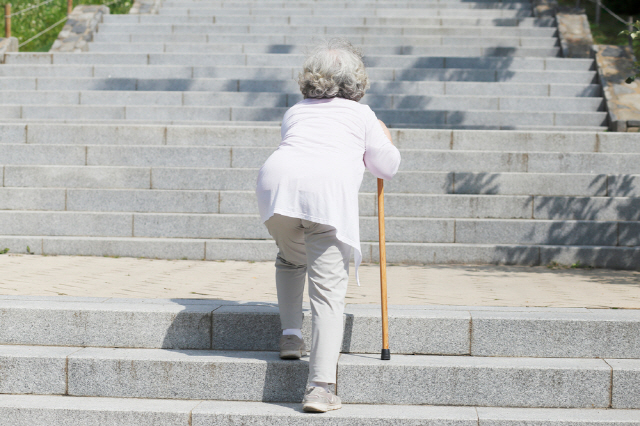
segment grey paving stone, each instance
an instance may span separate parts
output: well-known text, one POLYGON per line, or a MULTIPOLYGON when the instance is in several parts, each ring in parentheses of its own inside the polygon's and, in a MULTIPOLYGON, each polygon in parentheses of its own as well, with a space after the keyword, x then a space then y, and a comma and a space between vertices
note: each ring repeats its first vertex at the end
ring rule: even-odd
MULTIPOLYGON (((238 306, 231 305, 220 307, 213 312, 211 334, 212 344, 211 348, 217 350, 275 351, 279 351, 279 341, 282 331, 280 321, 279 310, 277 306, 238 306)), ((303 326, 302 331, 307 350, 311 349, 311 313, 308 308, 303 311, 303 326)))
POLYGON ((96 124, 86 125, 50 123, 44 124, 28 124, 28 143, 39 144, 61 144, 126 145, 134 143, 140 145, 163 145, 165 138, 165 127, 148 125, 102 125, 96 124))
POLYGON ((621 408, 636 409, 640 408, 640 395, 637 391, 637 384, 640 379, 640 360, 618 359, 606 359, 605 361, 611 366, 613 375, 612 382, 612 399, 611 404, 613 408, 621 408))
POLYGON ((278 401, 299 402, 304 392, 308 373, 308 363, 303 361, 280 360, 277 352, 229 352, 225 351, 85 348, 68 357, 69 395, 150 398, 232 400, 253 401, 278 401))
POLYGON ((205 256, 205 241, 194 239, 183 240, 159 238, 116 238, 66 237, 44 237, 42 240, 43 254, 110 256, 169 259, 195 259, 202 260, 205 256))
POLYGON ((523 358, 423 356, 395 355, 391 361, 380 361, 378 355, 358 355, 342 354, 338 364, 338 392, 344 402, 355 403, 463 405, 478 405, 528 407, 603 408, 609 406, 610 379, 611 369, 603 360, 574 359, 523 358))
MULTIPOLYGON (((407 311, 399 309, 389 309, 389 344, 393 354, 424 354, 461 355, 469 353, 469 335, 470 315, 466 312, 461 311, 415 310, 407 311)), ((382 329, 380 317, 381 313, 379 308, 359 308, 353 309, 348 305, 345 310, 346 320, 342 351, 353 353, 379 353, 381 348, 380 335, 382 329)))
POLYGON ((19 211, 0 211, 0 233, 6 235, 38 235, 57 236, 61 235, 80 236, 132 236, 132 215, 125 213, 94 213, 60 212, 19 211))
POLYGON ((0 144, 0 157, 5 165, 85 165, 86 153, 84 147, 68 145, 59 145, 55 146, 24 144, 0 144))
POLYGON ((59 187, 94 188, 149 188, 151 179, 149 168, 131 168, 97 167, 47 166, 5 166, 4 186, 23 187, 59 187))
POLYGON ((44 394, 64 394, 66 390, 67 379, 66 374, 66 357, 80 349, 76 347, 65 348, 61 347, 24 346, 0 345, 0 366, 3 371, 3 379, 0 383, 0 391, 4 394, 27 394, 31 393, 44 394))
POLYGON ((280 425, 295 426, 309 425, 313 426, 326 425, 334 426, 342 424, 347 424, 355 426, 368 426, 397 425, 410 426, 443 424, 455 426, 471 426, 477 424, 477 416, 473 408, 463 407, 394 406, 344 404, 340 410, 331 411, 319 416, 310 415, 302 411, 301 404, 284 403, 270 404, 254 402, 239 402, 227 401, 223 402, 205 401, 196 407, 193 411, 193 426, 201 426, 213 424, 224 426, 254 422, 266 426, 276 426, 280 425))
POLYGON ((87 426, 115 425, 124 426, 149 426, 161 424, 168 426, 188 426, 191 412, 201 401, 151 400, 124 398, 88 398, 54 395, 50 396, 38 395, 1 395, 0 400, 0 426, 31 426, 68 425, 81 424, 87 426))
POLYGON ((594 357, 605 358, 640 358, 639 341, 640 315, 626 315, 622 312, 603 310, 590 313, 508 312, 472 312, 472 331, 471 354, 479 356, 573 357, 582 358, 594 357))
POLYGON ((0 320, 0 340, 3 344, 112 347, 201 349, 209 349, 211 344, 211 337, 210 333, 212 308, 207 305, 184 305, 136 304, 132 303, 122 304, 112 303, 108 304, 79 302, 0 300, 1 313, 0 320))
POLYGON ((524 423, 533 423, 543 425, 600 425, 605 424, 628 425, 637 425, 639 412, 631 410, 591 409, 577 409, 511 408, 489 407, 478 407, 476 408, 480 426, 503 426, 518 425, 524 423))

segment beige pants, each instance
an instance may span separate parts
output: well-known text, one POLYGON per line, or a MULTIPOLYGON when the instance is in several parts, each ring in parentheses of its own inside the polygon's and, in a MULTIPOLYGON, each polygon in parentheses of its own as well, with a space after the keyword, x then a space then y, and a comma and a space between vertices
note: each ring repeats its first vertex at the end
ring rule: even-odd
POLYGON ((336 239, 336 229, 330 226, 296 218, 276 214, 264 222, 269 232, 276 242, 279 250, 276 260, 276 284, 282 329, 302 329, 302 306, 305 277, 308 273, 309 293, 312 315, 312 338, 309 365, 309 381, 335 383, 337 363, 343 336, 343 323, 344 301, 347 289, 349 263, 352 247, 336 239))

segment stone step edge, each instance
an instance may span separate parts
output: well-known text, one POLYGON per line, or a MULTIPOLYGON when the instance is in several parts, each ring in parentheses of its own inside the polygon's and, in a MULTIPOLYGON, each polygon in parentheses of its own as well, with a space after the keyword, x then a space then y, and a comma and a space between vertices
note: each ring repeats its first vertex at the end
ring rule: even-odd
MULTIPOLYGON (((71 255, 142 258, 177 260, 204 260, 273 261, 277 253, 275 243, 271 240, 171 238, 125 237, 23 236, 0 236, 0 245, 11 253, 46 255, 71 255)), ((597 246, 485 244, 437 243, 387 243, 387 260, 389 264, 409 264, 416 265, 439 264, 478 264, 535 266, 579 264, 586 267, 632 270, 638 270, 640 263, 640 247, 597 246)), ((361 242, 363 263, 378 263, 377 242, 361 242)))
POLYGON ((18 420, 11 426, 48 426, 51 418, 67 425, 100 426, 107 424, 117 424, 121 426, 154 426, 159 421, 166 426, 183 426, 215 424, 232 418, 239 422, 255 424, 263 419, 261 424, 273 426, 286 424, 286 418, 315 425, 334 420, 348 421, 352 426, 365 426, 371 422, 386 421, 399 426, 416 424, 423 421, 449 421, 461 426, 483 426, 485 422, 497 421, 506 426, 519 424, 528 420, 542 426, 553 426, 570 423, 576 426, 588 426, 612 422, 618 425, 638 426, 639 410, 601 409, 567 409, 555 408, 549 409, 449 406, 424 406, 343 404, 342 409, 327 413, 320 418, 302 411, 300 403, 276 403, 221 401, 129 398, 83 397, 51 395, 0 395, 0 418, 18 420))

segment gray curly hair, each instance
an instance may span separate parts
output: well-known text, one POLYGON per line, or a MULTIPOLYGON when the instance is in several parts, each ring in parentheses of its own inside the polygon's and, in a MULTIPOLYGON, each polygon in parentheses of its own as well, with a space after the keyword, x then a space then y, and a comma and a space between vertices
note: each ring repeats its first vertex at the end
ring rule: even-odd
POLYGON ((369 81, 362 58, 363 54, 361 50, 355 47, 347 40, 343 38, 333 38, 319 43, 311 49, 304 62, 302 71, 298 76, 298 83, 304 98, 331 98, 338 97, 358 101, 362 98, 369 87, 369 81))

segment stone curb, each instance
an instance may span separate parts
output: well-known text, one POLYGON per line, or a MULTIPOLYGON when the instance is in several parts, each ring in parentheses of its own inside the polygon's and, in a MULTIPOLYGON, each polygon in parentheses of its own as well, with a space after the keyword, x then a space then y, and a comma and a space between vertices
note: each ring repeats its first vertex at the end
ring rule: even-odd
POLYGON ((98 25, 102 20, 102 16, 110 13, 109 8, 105 6, 91 5, 81 5, 74 8, 61 32, 49 52, 80 52, 88 50, 88 42, 93 41, 93 35, 96 30, 98 25))
POLYGON ((9 38, 0 38, 0 64, 3 64, 5 59, 5 53, 14 52, 19 52, 18 39, 14 37, 9 38))

